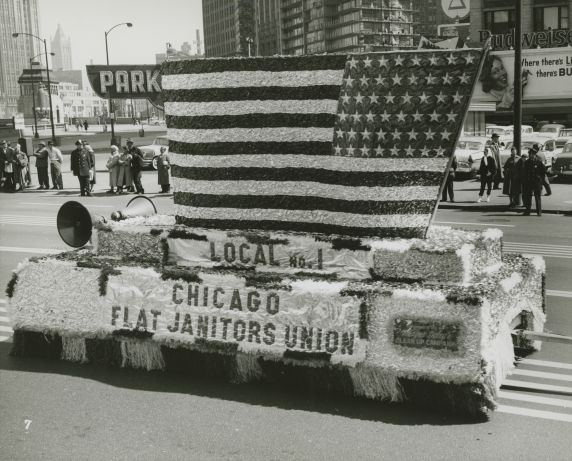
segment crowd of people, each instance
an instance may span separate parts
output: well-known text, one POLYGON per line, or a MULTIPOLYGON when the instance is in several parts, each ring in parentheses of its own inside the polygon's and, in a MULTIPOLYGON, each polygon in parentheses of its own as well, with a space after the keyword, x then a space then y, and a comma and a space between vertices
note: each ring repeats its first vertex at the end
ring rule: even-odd
MULTIPOLYGON (((39 141, 37 150, 31 154, 25 153, 17 142, 12 145, 5 140, 0 143, 0 187, 7 192, 17 192, 32 187, 32 156, 35 160, 35 164, 39 190, 56 189, 64 189, 62 173, 64 161, 62 153, 51 140, 47 142, 39 141), (50 189, 50 177, 52 186, 50 189)), ((135 146, 132 139, 128 139, 121 152, 117 146, 112 145, 106 164, 109 175, 109 194, 121 194, 129 192, 140 194, 145 193, 142 183, 142 171, 144 167, 144 159, 141 150, 135 146)), ((70 155, 70 171, 78 178, 80 196, 91 196, 96 182, 96 159, 94 150, 87 140, 76 140, 75 148, 70 155)), ((157 179, 163 193, 170 193, 170 162, 166 147, 162 146, 157 161, 157 179)))

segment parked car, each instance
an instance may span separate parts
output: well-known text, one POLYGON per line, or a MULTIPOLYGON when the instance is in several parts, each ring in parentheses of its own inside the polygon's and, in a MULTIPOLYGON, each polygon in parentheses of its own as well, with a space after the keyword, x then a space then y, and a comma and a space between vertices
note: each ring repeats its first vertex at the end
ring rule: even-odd
POLYGON ((552 172, 560 177, 572 177, 572 142, 565 143, 565 145, 552 166, 552 172))
MULTIPOLYGON (((524 134, 533 134, 534 132, 533 127, 529 125, 521 125, 521 133, 524 134)), ((511 129, 514 133, 514 125, 509 125, 507 128, 511 129)))
MULTIPOLYGON (((555 140, 549 137, 538 134, 537 135, 527 136, 522 135, 521 144, 521 152, 529 150, 535 143, 539 144, 546 158, 545 166, 548 172, 550 172, 554 160, 555 144, 555 140)), ((513 145, 513 141, 511 140, 505 144, 505 148, 500 151, 501 166, 503 166, 510 155, 510 151, 513 145)))
MULTIPOLYGON (((562 135, 557 138, 556 137, 555 144, 554 157, 557 158, 562 151, 564 147, 567 143, 572 142, 572 130, 569 135, 562 135)), ((561 132, 562 133, 563 129, 561 132)))
POLYGON ((564 128, 560 130, 559 136, 561 137, 568 136, 572 136, 572 128, 564 128))
POLYGON ((165 121, 158 118, 159 117, 153 116, 155 117, 150 117, 148 121, 146 122, 150 125, 159 126, 161 126, 165 125, 165 121))
POLYGON ((461 175, 467 175, 472 178, 475 177, 480 165, 480 161, 484 154, 484 149, 488 142, 487 137, 472 137, 466 136, 459 139, 456 146, 455 153, 458 165, 457 169, 457 173, 461 175))
POLYGON ((165 146, 168 152, 169 144, 167 136, 159 136, 154 139, 152 144, 144 146, 138 146, 143 155, 144 164, 144 168, 148 168, 150 167, 156 170, 157 168, 157 158, 160 154, 160 147, 165 146))
POLYGON ((565 126, 561 124, 546 124, 541 127, 539 131, 539 135, 549 136, 553 138, 557 138, 560 134, 560 131, 565 128, 565 126))

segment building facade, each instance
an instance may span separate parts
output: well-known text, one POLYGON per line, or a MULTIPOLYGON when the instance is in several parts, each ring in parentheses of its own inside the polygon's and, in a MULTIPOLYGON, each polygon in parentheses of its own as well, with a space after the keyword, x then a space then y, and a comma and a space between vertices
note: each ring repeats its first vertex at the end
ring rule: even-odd
MULTIPOLYGON (((572 35, 572 24, 570 17, 572 10, 572 0, 521 0, 522 23, 523 103, 523 123, 535 128, 542 122, 562 123, 572 127, 572 35)), ((482 45, 490 35, 493 52, 493 60, 490 66, 485 65, 481 78, 481 84, 477 86, 473 99, 473 107, 478 106, 479 110, 475 110, 470 113, 468 119, 472 116, 480 121, 473 126, 482 128, 485 123, 508 125, 513 124, 511 97, 514 79, 514 53, 511 48, 514 44, 515 9, 513 0, 471 0, 471 12, 470 35, 475 45, 482 45), (491 69, 495 69, 497 74, 505 76, 501 81, 493 81, 491 69)))
POLYGON ((255 52, 253 48, 255 35, 254 22, 254 0, 202 0, 203 14, 204 47, 206 57, 223 56, 248 56, 249 52, 254 56, 255 52))
POLYGON ((12 37, 12 33, 22 32, 40 36, 38 16, 38 0, 13 0, 7 1, 1 0, 0 5, 0 118, 9 118, 18 112, 18 100, 20 96, 20 89, 18 81, 23 69, 30 67, 30 59, 43 51, 43 46, 39 40, 23 35, 16 38, 12 37))
POLYGON ((71 41, 69 37, 65 35, 60 24, 59 23, 56 32, 54 36, 51 40, 51 51, 55 53, 55 55, 52 59, 52 66, 54 70, 58 71, 62 70, 65 71, 73 69, 72 64, 71 41))

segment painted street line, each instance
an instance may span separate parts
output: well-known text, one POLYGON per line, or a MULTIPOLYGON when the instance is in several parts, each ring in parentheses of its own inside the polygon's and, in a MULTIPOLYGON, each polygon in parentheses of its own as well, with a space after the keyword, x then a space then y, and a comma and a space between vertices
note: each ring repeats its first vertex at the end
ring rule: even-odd
POLYGON ((12 333, 13 331, 12 327, 3 325, 0 325, 0 332, 7 332, 12 333))
POLYGON ((503 387, 514 387, 518 388, 534 390, 548 392, 553 392, 564 393, 572 396, 572 387, 568 386, 561 386, 545 384, 533 382, 521 381, 509 379, 505 379, 502 384, 503 387))
MULTIPOLYGON (((62 203, 51 203, 31 202, 20 202, 21 205, 31 205, 52 206, 60 206, 64 204, 62 203)), ((106 205, 93 205, 89 204, 89 208, 115 208, 114 206, 106 205)))
POLYGON ((520 393, 516 392, 499 390, 497 396, 502 399, 515 400, 525 402, 556 406, 563 408, 572 408, 572 401, 570 400, 559 399, 534 395, 520 393))
MULTIPOLYGON (((522 376, 535 377, 545 379, 564 381, 572 381, 572 375, 561 374, 530 370, 517 368, 512 372, 510 376, 522 376)), ((572 387, 570 390, 572 391, 572 387)))
POLYGON ((0 252, 8 252, 27 253, 50 254, 54 254, 59 253, 66 250, 62 249, 52 249, 38 248, 16 247, 10 247, 0 246, 0 252))
POLYGON ((526 359, 519 360, 517 364, 531 365, 547 367, 554 368, 560 368, 572 370, 572 364, 568 363, 560 362, 548 361, 533 359, 524 358, 526 359))
POLYGON ((546 294, 547 296, 560 297, 572 298, 572 291, 552 290, 546 290, 546 294))
POLYGON ((565 414, 546 411, 536 410, 505 405, 498 405, 496 412, 525 416, 540 418, 566 422, 572 422, 572 415, 565 414))
POLYGON ((491 223, 482 223, 460 222, 450 222, 438 221, 434 221, 434 224, 445 224, 466 225, 486 226, 491 227, 510 227, 512 228, 516 226, 514 225, 499 224, 491 223))

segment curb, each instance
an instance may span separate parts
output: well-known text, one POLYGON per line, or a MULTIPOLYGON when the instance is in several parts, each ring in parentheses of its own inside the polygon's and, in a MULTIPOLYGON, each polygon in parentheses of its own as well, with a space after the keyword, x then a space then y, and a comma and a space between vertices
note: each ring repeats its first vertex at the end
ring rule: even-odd
MULTIPOLYGON (((509 209, 507 205, 499 205, 495 204, 489 205, 465 205, 443 204, 441 202, 438 206, 438 209, 456 209, 465 211, 486 212, 502 211, 507 212, 515 212, 520 213, 524 211, 524 208, 520 207, 513 209, 509 209)), ((541 213, 552 214, 572 215, 572 210, 545 209, 543 208, 541 213)), ((531 212, 535 213, 533 204, 533 208, 531 212)))

